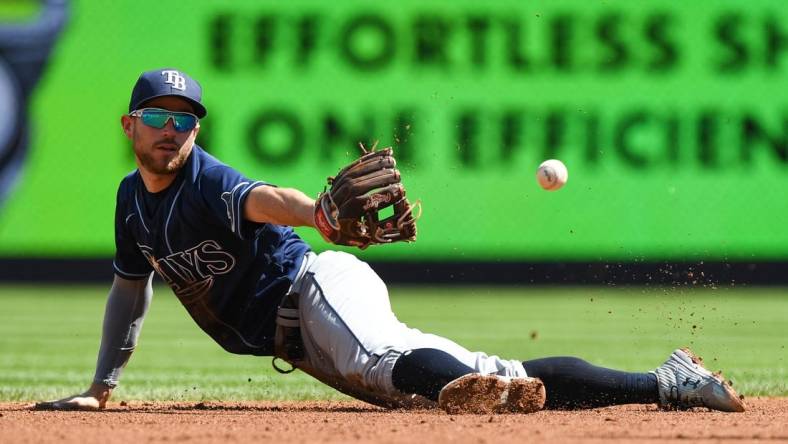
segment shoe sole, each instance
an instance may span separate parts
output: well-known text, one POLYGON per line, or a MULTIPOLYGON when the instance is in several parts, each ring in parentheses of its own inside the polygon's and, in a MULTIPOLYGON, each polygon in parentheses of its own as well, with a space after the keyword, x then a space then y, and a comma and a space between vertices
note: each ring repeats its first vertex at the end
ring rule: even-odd
MULTIPOLYGON (((722 406, 716 406, 715 409, 731 412, 744 412, 746 407, 743 401, 744 397, 736 392, 731 386, 731 382, 724 379, 721 372, 710 372, 704 365, 702 358, 698 356, 688 348, 685 347, 680 349, 692 363, 698 366, 704 370, 715 379, 719 381, 725 395, 730 402, 730 404, 723 409, 722 406)), ((679 356, 680 360, 681 361, 691 367, 682 356, 679 356)), ((711 388, 711 385, 706 386, 711 388)))
POLYGON ((531 413, 543 409, 546 397, 546 393, 542 381, 536 378, 512 378, 508 380, 492 375, 470 374, 454 380, 441 390, 438 401, 441 408, 450 414, 481 414, 504 413, 531 413))

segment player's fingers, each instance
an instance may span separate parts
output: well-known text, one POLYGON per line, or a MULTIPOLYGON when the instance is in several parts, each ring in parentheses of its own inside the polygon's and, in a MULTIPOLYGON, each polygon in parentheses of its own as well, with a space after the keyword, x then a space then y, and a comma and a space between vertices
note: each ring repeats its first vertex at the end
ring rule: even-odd
POLYGON ((33 410, 89 410, 98 410, 100 407, 97 399, 88 397, 74 397, 61 400, 40 402, 36 403, 33 410))

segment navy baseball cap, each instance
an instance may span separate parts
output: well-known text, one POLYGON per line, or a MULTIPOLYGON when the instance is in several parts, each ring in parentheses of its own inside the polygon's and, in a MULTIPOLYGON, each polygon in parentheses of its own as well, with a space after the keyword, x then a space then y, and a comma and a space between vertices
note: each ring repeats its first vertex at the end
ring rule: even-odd
POLYGON ((199 83, 182 71, 170 68, 142 72, 133 89, 129 106, 129 112, 136 110, 145 102, 155 98, 167 96, 175 96, 183 98, 191 104, 198 118, 206 117, 207 111, 201 102, 202 91, 199 83))

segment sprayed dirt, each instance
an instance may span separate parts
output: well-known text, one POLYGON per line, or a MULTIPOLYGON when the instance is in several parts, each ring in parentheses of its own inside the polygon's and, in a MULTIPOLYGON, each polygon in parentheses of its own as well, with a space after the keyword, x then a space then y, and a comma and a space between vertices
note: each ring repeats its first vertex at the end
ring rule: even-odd
POLYGON ((111 403, 102 412, 69 412, 33 411, 28 403, 0 403, 0 443, 58 442, 63 443, 220 443, 224 444, 262 442, 283 443, 296 442, 347 443, 375 442, 390 443, 487 443, 532 441, 547 442, 614 442, 663 443, 670 441, 697 442, 788 442, 788 398, 747 398, 749 410, 743 413, 724 413, 699 410, 684 412, 666 412, 657 410, 655 406, 622 406, 582 411, 545 411, 524 415, 509 414, 489 415, 449 415, 440 411, 388 411, 355 401, 333 402, 152 403, 148 402, 111 403))

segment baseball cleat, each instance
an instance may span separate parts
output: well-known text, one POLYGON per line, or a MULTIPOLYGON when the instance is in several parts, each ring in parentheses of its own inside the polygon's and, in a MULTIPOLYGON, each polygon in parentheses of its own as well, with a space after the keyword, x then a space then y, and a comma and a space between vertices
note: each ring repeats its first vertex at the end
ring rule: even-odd
POLYGON ((546 393, 542 381, 536 378, 512 378, 495 375, 485 375, 474 373, 465 375, 450 382, 440 392, 438 402, 440 407, 450 414, 531 413, 542 409, 546 399, 546 393))
POLYGON ((706 407, 711 409, 729 412, 743 412, 745 408, 743 397, 737 394, 729 382, 724 380, 720 373, 712 373, 703 367, 702 360, 687 348, 676 349, 664 364, 651 372, 656 376, 659 388, 660 406, 666 409, 688 409, 694 407, 706 407))

